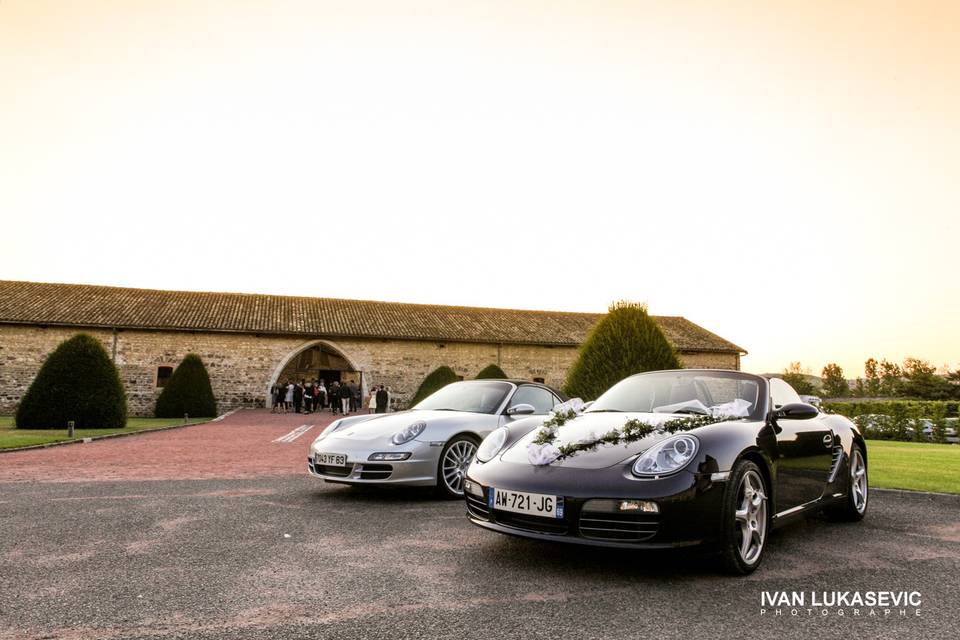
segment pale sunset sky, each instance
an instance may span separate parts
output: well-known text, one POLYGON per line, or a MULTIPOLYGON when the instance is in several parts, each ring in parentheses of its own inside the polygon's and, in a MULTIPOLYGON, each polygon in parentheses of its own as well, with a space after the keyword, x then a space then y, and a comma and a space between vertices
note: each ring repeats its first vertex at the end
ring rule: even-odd
POLYGON ((645 301, 655 315, 683 315, 747 349, 746 371, 778 371, 796 359, 814 371, 835 360, 854 378, 869 355, 900 361, 909 354, 955 368, 960 367, 960 157, 960 2, 944 1, 649 2, 467 1, 91 0, 0 0, 0 278, 155 288, 251 292, 537 309, 601 311, 618 298, 645 301))

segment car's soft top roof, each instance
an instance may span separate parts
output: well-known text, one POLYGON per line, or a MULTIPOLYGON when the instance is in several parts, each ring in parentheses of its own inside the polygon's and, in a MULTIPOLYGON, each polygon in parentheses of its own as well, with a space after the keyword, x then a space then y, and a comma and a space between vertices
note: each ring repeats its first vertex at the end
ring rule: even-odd
POLYGON ((687 368, 683 369, 678 369, 656 370, 637 373, 627 377, 633 377, 657 373, 713 373, 727 375, 741 375, 747 377, 758 379, 766 379, 770 376, 763 376, 739 370, 733 369, 705 368, 687 368))
POLYGON ((486 378, 484 379, 462 380, 457 382, 466 383, 502 382, 514 384, 518 386, 525 385, 542 387, 551 391, 564 400, 568 399, 563 393, 547 384, 539 382, 521 379, 505 378, 486 378))

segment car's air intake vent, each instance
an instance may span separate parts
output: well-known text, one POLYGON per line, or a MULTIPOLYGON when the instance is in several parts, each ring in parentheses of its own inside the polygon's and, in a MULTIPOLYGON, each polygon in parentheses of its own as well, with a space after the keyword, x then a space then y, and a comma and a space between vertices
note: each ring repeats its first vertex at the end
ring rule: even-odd
POLYGON ((490 512, 486 501, 476 496, 466 493, 466 501, 468 512, 471 516, 489 521, 490 512))
POLYGON ((567 533, 568 526, 564 519, 554 518, 547 518, 494 510, 495 521, 500 524, 510 527, 539 533, 556 534, 562 535, 567 533))
POLYGON ((831 469, 828 482, 834 482, 836 478, 844 454, 843 447, 839 445, 833 446, 831 469))
POLYGON ((353 469, 353 465, 345 466, 319 465, 315 465, 316 473, 323 475, 327 475, 337 477, 345 477, 349 476, 353 469))
POLYGON ((359 475, 361 479, 368 480, 385 480, 389 478, 392 473, 392 465, 386 464, 365 464, 360 465, 359 475))
POLYGON ((633 542, 646 540, 653 537, 657 532, 659 524, 659 518, 658 514, 642 513, 625 513, 619 514, 582 511, 580 518, 579 532, 584 538, 633 542))

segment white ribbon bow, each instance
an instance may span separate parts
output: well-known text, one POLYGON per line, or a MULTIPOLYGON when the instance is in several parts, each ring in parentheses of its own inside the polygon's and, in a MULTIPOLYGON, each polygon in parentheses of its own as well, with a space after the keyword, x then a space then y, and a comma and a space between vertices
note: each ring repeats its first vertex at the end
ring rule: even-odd
POLYGON ((566 414, 567 412, 572 410, 575 414, 579 415, 583 413, 584 409, 584 401, 580 398, 574 398, 553 407, 551 413, 555 415, 566 414))
POLYGON ((559 457, 560 453, 558 449, 553 444, 547 444, 542 445, 532 444, 527 447, 527 451, 528 461, 535 466, 543 466, 551 464, 559 457))
MULTIPOLYGON (((535 444, 528 445, 527 450, 528 461, 535 466, 543 466, 548 465, 557 460, 560 455, 558 448, 551 443, 541 445, 535 444)), ((581 398, 574 398, 553 407, 551 411, 551 418, 555 416, 565 416, 571 411, 577 416, 583 413, 585 404, 581 398)), ((555 425, 550 431, 555 431, 556 427, 555 425)))

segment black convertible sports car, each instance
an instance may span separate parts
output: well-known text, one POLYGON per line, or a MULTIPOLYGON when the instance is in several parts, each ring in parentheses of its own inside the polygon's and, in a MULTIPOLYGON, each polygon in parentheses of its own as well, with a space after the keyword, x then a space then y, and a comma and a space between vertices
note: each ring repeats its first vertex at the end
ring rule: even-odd
POLYGON ((731 572, 743 574, 753 571, 761 562, 769 531, 793 518, 822 509, 839 519, 862 520, 867 506, 867 453, 863 437, 855 424, 843 416, 821 413, 816 407, 801 402, 796 392, 783 380, 724 370, 677 370, 639 374, 623 380, 587 406, 574 399, 555 408, 551 416, 521 420, 493 431, 480 445, 464 484, 469 519, 476 525, 501 533, 545 540, 628 548, 657 548, 704 544, 716 544, 723 566, 731 572))

